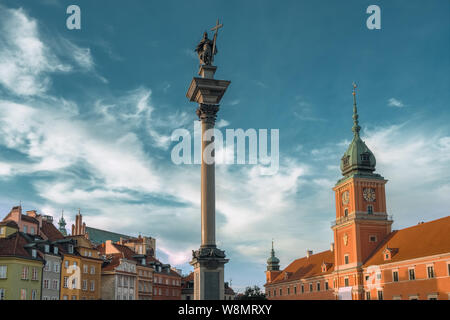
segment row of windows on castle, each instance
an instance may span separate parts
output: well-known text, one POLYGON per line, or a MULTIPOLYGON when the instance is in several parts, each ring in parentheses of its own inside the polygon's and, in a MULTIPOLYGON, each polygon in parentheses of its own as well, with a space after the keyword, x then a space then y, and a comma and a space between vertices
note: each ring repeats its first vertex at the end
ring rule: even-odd
MULTIPOLYGON (((392 271, 392 282, 407 281, 412 281, 417 279, 416 274, 415 267, 408 267, 407 279, 400 279, 398 269, 392 271)), ((330 289, 329 288, 328 281, 324 281, 324 290, 321 289, 321 282, 316 282, 314 291, 314 283, 309 283, 309 293, 314 292, 326 291, 330 289)), ((436 277, 434 266, 430 265, 426 266, 427 276, 428 279, 432 279, 436 277)), ((283 294, 283 288, 277 288, 272 291, 268 289, 268 296, 277 296, 277 290, 280 296, 284 295, 283 294)), ((290 286, 284 288, 284 289, 286 295, 297 294, 297 286, 294 285, 292 288, 292 292, 290 286)), ((346 287, 350 286, 350 282, 348 277, 344 277, 344 286, 346 287)), ((382 273, 377 271, 376 276, 376 280, 382 280, 382 273)), ((383 295, 382 290, 378 290, 378 298, 382 301, 383 295)), ((304 284, 301 284, 300 289, 301 294, 305 293, 305 288, 304 284)), ((450 276, 450 262, 447 265, 447 275, 450 276)), ((370 291, 366 291, 366 298, 370 299, 370 291)), ((366 274, 365 278, 366 282, 370 280, 370 276, 366 274)), ((336 279, 333 282, 334 287, 336 287, 336 279)))
MULTIPOLYGON (((367 205, 367 214, 373 214, 373 205, 367 205)), ((344 217, 348 217, 348 208, 345 208, 344 211, 344 217)))

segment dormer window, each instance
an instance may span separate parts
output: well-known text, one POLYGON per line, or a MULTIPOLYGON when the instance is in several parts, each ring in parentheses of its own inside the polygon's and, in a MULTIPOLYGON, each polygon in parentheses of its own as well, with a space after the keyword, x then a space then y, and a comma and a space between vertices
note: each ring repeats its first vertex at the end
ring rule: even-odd
POLYGON ((37 257, 37 253, 36 249, 32 249, 32 257, 35 258, 37 257))
POLYGON ((369 214, 373 214, 373 206, 372 205, 368 205, 367 208, 367 213, 369 214))
POLYGON ((47 243, 44 247, 45 249, 45 253, 49 253, 50 247, 47 243))
POLYGON ((58 254, 58 247, 54 246, 53 251, 55 255, 58 254))
POLYGON ((392 256, 392 249, 388 248, 386 248, 383 252, 383 257, 385 261, 391 260, 392 256))
POLYGON ((368 162, 370 160, 369 155, 368 153, 362 153, 361 156, 361 160, 364 162, 368 162))
POLYGON ((327 270, 327 264, 325 263, 323 263, 321 267, 322 272, 326 272, 327 270))
POLYGON ((68 245, 68 250, 69 254, 73 254, 73 245, 71 244, 68 245))
POLYGON ((142 260, 142 265, 146 265, 146 260, 144 257, 142 260))

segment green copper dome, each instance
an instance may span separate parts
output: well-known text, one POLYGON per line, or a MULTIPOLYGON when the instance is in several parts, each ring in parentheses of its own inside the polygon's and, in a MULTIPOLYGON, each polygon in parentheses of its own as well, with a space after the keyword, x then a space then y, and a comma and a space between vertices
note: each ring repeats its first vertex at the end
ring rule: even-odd
MULTIPOLYGON (((354 102, 353 109, 353 120, 354 124, 352 130, 354 134, 353 139, 347 150, 341 159, 341 163, 340 167, 343 175, 348 176, 355 174, 369 174, 375 171, 376 161, 375 157, 359 135, 360 127, 358 123, 358 118, 356 102, 356 97, 355 90, 353 90, 353 98, 354 102)), ((357 87, 354 85, 354 89, 357 87)))
POLYGON ((271 255, 267 260, 267 270, 270 271, 278 271, 279 269, 279 264, 280 260, 276 257, 275 258, 275 253, 273 245, 273 240, 272 243, 271 255))

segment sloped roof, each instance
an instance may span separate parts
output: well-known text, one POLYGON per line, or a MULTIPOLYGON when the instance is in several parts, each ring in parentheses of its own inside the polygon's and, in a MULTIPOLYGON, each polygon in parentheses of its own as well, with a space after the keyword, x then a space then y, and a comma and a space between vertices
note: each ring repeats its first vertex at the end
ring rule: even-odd
POLYGON ((111 240, 112 242, 116 242, 120 241, 120 238, 126 239, 130 239, 134 237, 126 235, 113 232, 107 231, 86 226, 86 233, 88 234, 89 238, 89 239, 93 244, 98 245, 104 243, 108 240, 111 240))
POLYGON ((0 238, 0 256, 14 256, 19 257, 36 260, 41 260, 42 255, 38 249, 37 251, 38 255, 38 259, 32 257, 31 252, 24 247, 29 243, 27 238, 22 232, 17 232, 6 238, 0 238))
POLYGON ((364 264, 364 267, 389 263, 446 253, 450 253, 450 215, 443 218, 420 224, 393 232, 386 237, 364 264), (385 261, 383 255, 383 251, 387 248, 394 249, 390 260, 385 261))
POLYGON ((110 260, 110 261, 102 266, 102 271, 113 271, 120 263, 120 259, 123 257, 119 254, 115 254, 111 255, 108 255, 108 257, 110 260))
POLYGON ((43 220, 42 222, 41 231, 50 241, 61 240, 59 239, 64 239, 64 237, 62 233, 51 223, 47 221, 43 220))
POLYGON ((327 250, 322 252, 305 257, 300 258, 294 261, 285 268, 271 283, 277 283, 313 277, 328 274, 334 271, 334 254, 331 250, 327 250), (327 263, 328 267, 326 272, 322 272, 322 264, 323 262, 327 263))
POLYGON ((17 223, 15 221, 11 220, 7 220, 7 221, 0 222, 0 226, 6 226, 14 228, 19 229, 19 227, 17 223))

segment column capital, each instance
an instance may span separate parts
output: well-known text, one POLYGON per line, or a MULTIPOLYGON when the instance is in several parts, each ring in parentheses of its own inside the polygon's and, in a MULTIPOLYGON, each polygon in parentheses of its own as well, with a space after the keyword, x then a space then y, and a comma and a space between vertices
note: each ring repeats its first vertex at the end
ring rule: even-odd
POLYGON ((199 118, 202 122, 214 124, 217 116, 217 112, 219 111, 219 105, 213 104, 208 104, 200 103, 198 109, 197 107, 196 113, 199 118))

